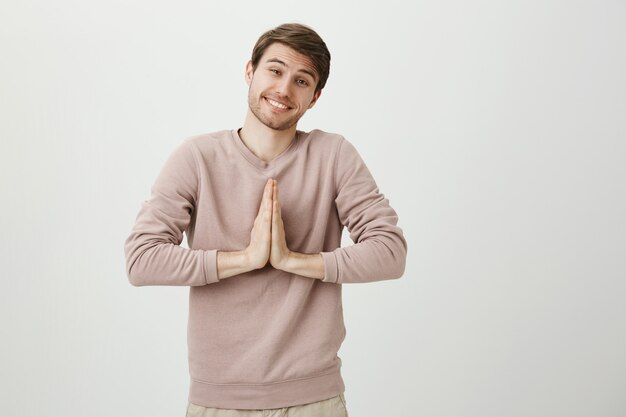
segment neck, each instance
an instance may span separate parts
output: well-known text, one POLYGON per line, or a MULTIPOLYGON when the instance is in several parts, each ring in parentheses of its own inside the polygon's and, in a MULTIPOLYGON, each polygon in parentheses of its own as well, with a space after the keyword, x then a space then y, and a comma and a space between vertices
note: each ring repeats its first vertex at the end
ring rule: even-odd
POLYGON ((269 128, 258 120, 249 109, 243 126, 239 131, 239 135, 244 143, 254 154, 265 162, 269 162, 286 149, 294 139, 296 134, 296 124, 286 130, 277 130, 269 128))

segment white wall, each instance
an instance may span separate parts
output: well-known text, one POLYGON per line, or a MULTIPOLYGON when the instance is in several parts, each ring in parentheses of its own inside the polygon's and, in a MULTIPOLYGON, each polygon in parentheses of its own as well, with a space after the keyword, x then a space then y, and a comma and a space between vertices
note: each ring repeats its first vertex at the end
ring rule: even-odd
POLYGON ((344 286, 347 337, 340 352, 350 416, 502 417, 617 416, 626 415, 626 219, 626 81, 626 4, 622 1, 388 1, 381 3, 325 1, 303 3, 67 1, 3 2, 0 6, 0 161, 2 253, 0 411, 2 416, 183 416, 186 407, 188 383, 186 332, 188 287, 132 287, 125 277, 123 243, 160 167, 174 146, 189 135, 241 126, 247 105, 243 67, 259 34, 280 23, 294 21, 310 25, 326 40, 332 55, 330 79, 316 107, 299 122, 300 130, 319 128, 344 134, 359 150, 383 192, 397 211, 410 248, 405 276, 396 281, 344 286))

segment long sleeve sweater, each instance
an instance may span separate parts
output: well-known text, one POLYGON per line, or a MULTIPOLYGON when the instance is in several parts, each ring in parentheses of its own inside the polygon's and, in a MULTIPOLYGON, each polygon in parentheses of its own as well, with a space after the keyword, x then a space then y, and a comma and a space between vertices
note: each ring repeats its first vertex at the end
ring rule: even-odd
POLYGON ((320 130, 300 131, 285 150, 269 162, 260 159, 244 144, 237 128, 187 137, 175 147, 159 173, 151 189, 151 196, 142 204, 131 232, 124 244, 128 279, 133 286, 173 285, 190 287, 187 335, 190 380, 189 401, 202 406, 235 409, 261 409, 287 407, 323 400, 345 392, 338 351, 345 337, 342 301, 342 283, 362 283, 400 278, 404 274, 407 246, 402 229, 397 226, 398 216, 382 193, 355 147, 341 135, 320 130), (323 279, 315 279, 275 269, 268 263, 265 267, 220 280, 217 271, 217 251, 242 251, 250 243, 250 235, 262 198, 264 186, 268 178, 277 179, 287 247, 292 251, 308 254, 321 253, 325 270, 323 279), (343 226, 348 228, 353 245, 340 247, 343 226), (180 247, 184 232, 187 236, 188 248, 180 247))

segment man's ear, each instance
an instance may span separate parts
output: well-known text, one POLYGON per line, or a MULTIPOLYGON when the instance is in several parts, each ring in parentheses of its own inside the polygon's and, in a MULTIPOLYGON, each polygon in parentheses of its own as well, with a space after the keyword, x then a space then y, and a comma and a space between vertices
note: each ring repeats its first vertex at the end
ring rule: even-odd
POLYGON ((250 85, 251 82, 253 77, 253 72, 252 61, 250 60, 248 60, 245 67, 245 80, 248 85, 250 85))
POLYGON ((308 109, 311 109, 315 104, 319 98, 321 94, 322 90, 320 89, 315 93, 313 98, 309 106, 308 105, 308 109))

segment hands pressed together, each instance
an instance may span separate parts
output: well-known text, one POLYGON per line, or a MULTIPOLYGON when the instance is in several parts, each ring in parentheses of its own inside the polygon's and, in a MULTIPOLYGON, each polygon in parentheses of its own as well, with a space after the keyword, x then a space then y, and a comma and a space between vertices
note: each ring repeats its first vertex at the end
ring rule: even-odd
POLYGON ((278 198, 277 181, 269 178, 265 185, 260 207, 252 228, 250 242, 247 248, 243 250, 230 252, 226 251, 217 251, 217 272, 219 280, 264 267, 269 262, 274 268, 305 277, 323 280, 325 276, 325 270, 324 261, 321 253, 306 254, 289 250, 286 243, 284 227, 281 215, 281 210, 278 198))
POLYGON ((268 179, 265 186, 261 204, 251 232, 250 244, 245 251, 253 268, 258 269, 266 265, 268 260, 273 267, 277 269, 283 269, 291 253, 287 246, 278 195, 277 181, 273 179, 268 179))

